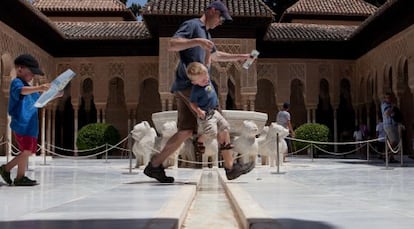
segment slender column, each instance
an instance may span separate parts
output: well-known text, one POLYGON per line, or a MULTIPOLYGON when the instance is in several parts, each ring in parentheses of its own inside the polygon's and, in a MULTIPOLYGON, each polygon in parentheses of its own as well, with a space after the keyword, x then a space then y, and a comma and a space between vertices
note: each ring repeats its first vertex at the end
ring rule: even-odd
MULTIPOLYGON (((51 112, 52 126, 52 145, 55 146, 56 144, 56 110, 54 107, 51 112)), ((50 149, 54 151, 56 149, 52 148, 54 149, 50 149)))
MULTIPOLYGON (((338 142, 338 136, 337 121, 337 109, 334 109, 334 142, 338 142)), ((334 152, 337 152, 338 150, 338 148, 336 144, 334 146, 334 152)))
POLYGON ((226 109, 226 103, 227 93, 222 93, 220 96, 220 103, 221 103, 220 105, 223 110, 226 109))
POLYGON ((102 113, 101 108, 98 108, 97 111, 97 122, 100 123, 102 122, 101 117, 101 111, 102 113))
POLYGON ((316 123, 316 109, 311 109, 312 117, 312 123, 316 123))
POLYGON ((11 119, 11 118, 8 114, 7 117, 7 141, 8 143, 6 149, 7 149, 6 152, 6 161, 8 162, 10 157, 12 156, 12 132, 10 127, 11 119))
POLYGON ((46 121, 47 119, 47 126, 46 124, 47 128, 46 140, 47 144, 48 142, 47 149, 50 150, 50 145, 52 144, 51 139, 52 127, 51 129, 52 124, 51 126, 52 121, 51 118, 52 120, 51 113, 51 109, 47 109, 46 116, 47 116, 46 121))
POLYGON ((356 119, 354 120, 355 122, 354 126, 357 126, 358 125, 358 121, 361 120, 360 113, 361 113, 360 110, 360 106, 357 106, 356 113, 356 119))
POLYGON ((106 123, 106 110, 104 109, 102 109, 102 123, 106 123))
POLYGON ((42 108, 44 109, 41 109, 41 157, 43 158, 45 155, 45 134, 46 130, 45 129, 46 125, 45 120, 46 112, 46 108, 42 108))
POLYGON ((311 123, 311 111, 312 113, 311 109, 306 109, 307 111, 307 122, 310 123, 311 123))
POLYGON ((167 107, 168 101, 167 99, 162 99, 161 102, 162 107, 162 111, 166 111, 167 107))
POLYGON ((74 146, 73 146, 75 150, 75 156, 78 156, 76 140, 77 140, 78 132, 78 112, 79 108, 77 107, 75 107, 74 110, 74 146))

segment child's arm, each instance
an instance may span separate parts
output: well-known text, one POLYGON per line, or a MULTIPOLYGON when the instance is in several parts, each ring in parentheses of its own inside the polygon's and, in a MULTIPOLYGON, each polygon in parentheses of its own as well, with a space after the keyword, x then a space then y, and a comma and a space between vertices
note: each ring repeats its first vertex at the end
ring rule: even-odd
POLYGON ((45 84, 44 84, 36 86, 26 86, 22 87, 20 94, 25 95, 31 94, 37 92, 43 92, 49 89, 51 84, 47 83, 45 84))
POLYGON ((190 105, 193 110, 197 115, 200 119, 204 119, 205 117, 205 111, 203 110, 199 107, 198 106, 196 103, 192 102, 191 101, 190 105))

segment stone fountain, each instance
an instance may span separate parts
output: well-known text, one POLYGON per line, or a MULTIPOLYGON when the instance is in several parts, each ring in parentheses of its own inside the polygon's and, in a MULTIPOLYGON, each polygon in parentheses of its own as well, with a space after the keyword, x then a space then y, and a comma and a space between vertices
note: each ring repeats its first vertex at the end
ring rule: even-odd
MULTIPOLYGON (((241 132, 243 125, 243 121, 248 120, 255 122, 259 130, 262 130, 265 125, 267 121, 268 117, 266 113, 257 112, 253 111, 233 110, 222 110, 223 115, 229 123, 231 128, 229 133, 233 136, 239 136, 241 132)), ((176 121, 177 117, 177 111, 165 111, 152 114, 152 119, 156 129, 159 133, 163 124, 168 121, 176 121)))

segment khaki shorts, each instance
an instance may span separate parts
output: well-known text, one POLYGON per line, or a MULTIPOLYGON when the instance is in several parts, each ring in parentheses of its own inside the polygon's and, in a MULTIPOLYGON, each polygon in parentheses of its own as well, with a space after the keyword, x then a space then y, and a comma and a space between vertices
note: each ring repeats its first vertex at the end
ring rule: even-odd
POLYGON ((194 133, 197 133, 197 119, 190 106, 189 95, 190 97, 191 91, 191 87, 188 89, 183 91, 179 91, 175 92, 175 94, 177 105, 177 126, 178 130, 193 130, 194 133))
POLYGON ((222 116, 220 112, 216 110, 214 110, 214 115, 212 116, 208 119, 204 120, 198 119, 199 124, 199 128, 198 133, 200 134, 204 134, 211 138, 216 138, 218 133, 222 132, 225 130, 229 130, 230 126, 226 119, 222 116))

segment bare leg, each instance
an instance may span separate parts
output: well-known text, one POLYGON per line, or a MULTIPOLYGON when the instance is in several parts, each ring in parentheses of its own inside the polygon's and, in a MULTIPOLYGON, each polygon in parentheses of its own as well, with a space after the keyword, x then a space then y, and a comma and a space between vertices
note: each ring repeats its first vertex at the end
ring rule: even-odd
MULTIPOLYGON (((222 155, 224 160, 224 167, 228 169, 232 169, 233 165, 233 152, 230 150, 221 150, 222 155)), ((221 144, 219 145, 231 143, 230 142, 230 136, 228 130, 224 130, 224 131, 219 132, 218 137, 218 142, 221 144)))
POLYGON ((11 169, 17 165, 18 167, 17 174, 16 178, 19 179, 26 175, 25 174, 27 166, 28 161, 28 157, 31 156, 32 152, 27 150, 25 150, 15 157, 8 163, 7 163, 5 167, 6 171, 11 171, 11 169))
POLYGON ((224 161, 224 167, 227 169, 232 169, 233 165, 233 155, 231 150, 223 150, 221 151, 224 161))
POLYGON ((159 154, 156 155, 152 158, 151 163, 153 167, 157 167, 163 163, 168 157, 176 151, 185 140, 192 136, 193 131, 191 130, 181 130, 176 133, 169 139, 164 147, 159 154))

